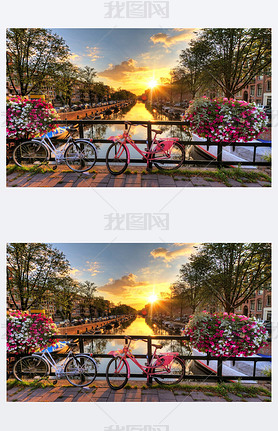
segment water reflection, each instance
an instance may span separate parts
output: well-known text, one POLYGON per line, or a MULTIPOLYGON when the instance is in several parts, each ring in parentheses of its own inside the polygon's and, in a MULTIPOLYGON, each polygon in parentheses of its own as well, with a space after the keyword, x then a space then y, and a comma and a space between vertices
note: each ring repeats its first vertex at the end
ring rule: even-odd
MULTIPOLYGON (((140 121, 150 121, 155 120, 168 121, 167 117, 147 109, 144 103, 138 100, 134 105, 129 105, 118 112, 104 117, 103 120, 107 120, 140 121)), ((112 135, 118 135, 122 133, 124 129, 124 125, 110 125, 100 124, 86 129, 84 134, 86 138, 92 138, 97 143, 98 139, 107 139, 112 135)), ((163 125, 157 127, 164 132, 159 137, 177 137, 181 140, 190 141, 192 136, 181 126, 163 125)), ((139 125, 132 127, 130 132, 134 140, 147 140, 147 129, 139 125)), ((104 158, 108 147, 111 143, 99 143, 97 144, 98 150, 98 158, 104 158)), ((141 157, 130 145, 129 147, 132 158, 141 157)), ((140 149, 144 150, 146 143, 138 145, 140 149)), ((186 158, 190 158, 189 153, 186 147, 186 158)))
MULTIPOLYGON (((118 327, 104 332, 110 334, 136 335, 144 337, 149 335, 167 335, 170 333, 163 329, 159 329, 159 334, 158 333, 158 329, 147 323, 143 317, 138 316, 131 321, 126 322, 118 327)), ((85 346, 85 352, 97 354, 106 354, 111 350, 115 350, 122 349, 125 340, 101 339, 97 339, 87 343, 85 346)), ((178 352, 182 355, 190 355, 190 351, 180 340, 158 340, 154 343, 160 343, 163 347, 157 351, 159 352, 168 352, 173 351, 178 352)), ((131 343, 131 349, 133 354, 147 354, 147 344, 141 340, 133 340, 131 343)), ((104 374, 107 364, 110 359, 104 358, 96 358, 98 365, 98 371, 104 374)), ((138 373, 139 371, 138 367, 129 360, 132 373, 138 373)), ((147 359, 137 359, 143 366, 147 359)), ((186 365, 186 372, 190 373, 188 362, 186 365)))

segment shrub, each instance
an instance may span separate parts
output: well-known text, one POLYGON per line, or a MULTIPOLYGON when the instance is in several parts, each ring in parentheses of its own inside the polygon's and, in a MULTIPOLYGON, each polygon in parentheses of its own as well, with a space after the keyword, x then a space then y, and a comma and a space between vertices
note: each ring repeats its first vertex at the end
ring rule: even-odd
POLYGON ((26 312, 18 311, 8 312, 7 321, 7 351, 10 353, 31 353, 39 349, 43 349, 53 344, 57 341, 51 338, 57 333, 57 328, 53 321, 42 314, 29 314, 26 312))
POLYGON ((258 321, 254 317, 250 318, 242 315, 223 313, 216 313, 212 314, 204 311, 202 313, 198 313, 191 317, 184 330, 184 334, 190 337, 190 344, 201 352, 209 353, 215 356, 249 356, 254 354, 262 347, 267 344, 268 334, 262 321, 258 321))
POLYGON ((189 107, 185 113, 184 119, 190 122, 190 129, 200 136, 208 138, 213 141, 232 142, 247 142, 257 138, 263 130, 268 130, 266 128, 268 121, 263 109, 253 104, 243 101, 233 99, 219 98, 212 100, 204 96, 191 101, 189 107))

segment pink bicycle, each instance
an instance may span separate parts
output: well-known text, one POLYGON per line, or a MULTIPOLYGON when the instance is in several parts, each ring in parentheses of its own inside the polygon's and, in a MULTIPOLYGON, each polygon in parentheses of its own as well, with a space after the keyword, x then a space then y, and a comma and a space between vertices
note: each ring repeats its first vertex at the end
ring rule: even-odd
MULTIPOLYGON (((164 138, 158 139, 155 137, 163 132, 159 130, 153 129, 152 130, 155 134, 150 149, 141 150, 132 139, 130 135, 130 129, 132 124, 128 122, 124 122, 128 126, 127 130, 124 130, 123 134, 118 136, 112 136, 107 139, 114 141, 109 147, 106 154, 106 165, 110 173, 114 175, 120 175, 125 171, 130 161, 130 153, 127 144, 130 144, 147 162, 153 162, 158 169, 167 170, 172 170, 177 169, 184 163, 185 153, 183 146, 178 142, 178 138, 164 138)), ((148 126, 142 125, 144 127, 148 126)))
MULTIPOLYGON (((109 386, 114 390, 118 390, 124 387, 130 377, 130 367, 127 358, 129 359, 142 370, 143 374, 146 374, 148 382, 149 377, 154 377, 154 379, 157 383, 167 385, 177 384, 183 379, 185 372, 185 366, 183 361, 179 356, 179 352, 169 352, 161 354, 156 354, 157 349, 162 349, 162 344, 152 344, 155 349, 150 361, 145 365, 141 365, 134 356, 130 350, 131 338, 129 337, 125 337, 128 342, 122 349, 115 351, 111 351, 107 354, 113 355, 113 357, 108 364, 106 370, 106 379, 109 386)), ((146 342, 148 341, 143 339, 141 340, 146 342)))

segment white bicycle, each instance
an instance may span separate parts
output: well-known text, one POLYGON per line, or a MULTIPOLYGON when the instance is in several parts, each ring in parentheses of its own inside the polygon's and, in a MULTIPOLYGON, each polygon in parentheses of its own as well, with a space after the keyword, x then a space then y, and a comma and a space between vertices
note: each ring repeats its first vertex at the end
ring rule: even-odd
POLYGON ((50 352, 46 350, 41 353, 34 353, 31 355, 20 358, 14 365, 13 369, 13 373, 16 379, 22 382, 40 381, 49 377, 52 369, 53 369, 57 380, 63 378, 67 378, 68 382, 75 386, 82 387, 90 385, 96 377, 97 373, 97 366, 95 360, 90 356, 86 354, 74 354, 70 348, 77 345, 73 343, 68 343, 69 351, 66 357, 57 363, 52 356, 50 352))
POLYGON ((70 169, 76 172, 85 172, 91 169, 95 164, 97 160, 97 153, 96 148, 89 140, 81 138, 74 140, 68 130, 68 138, 65 144, 57 148, 56 148, 51 140, 48 136, 32 139, 29 141, 19 144, 13 151, 13 159, 16 165, 23 167, 30 165, 39 166, 48 163, 52 154, 54 155, 56 166, 61 163, 65 162, 70 169))

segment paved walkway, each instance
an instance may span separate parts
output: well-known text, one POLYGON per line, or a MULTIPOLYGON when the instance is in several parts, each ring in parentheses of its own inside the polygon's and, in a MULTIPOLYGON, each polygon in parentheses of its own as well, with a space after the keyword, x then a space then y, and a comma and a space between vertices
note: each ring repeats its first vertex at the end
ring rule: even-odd
POLYGON ((207 177, 206 178, 200 174, 195 174, 191 176, 181 175, 165 175, 158 173, 146 173, 143 167, 130 168, 127 173, 117 176, 110 175, 105 166, 95 167, 93 172, 85 173, 81 174, 70 171, 67 167, 61 165, 54 171, 47 171, 44 173, 39 173, 16 171, 7 175, 7 186, 10 187, 268 187, 272 184, 264 179, 253 182, 249 182, 244 178, 239 181, 229 178, 226 182, 207 177))
POLYGON ((214 392, 210 392, 207 385, 205 391, 198 391, 193 388, 191 392, 180 389, 170 390, 155 388, 145 388, 141 382, 130 381, 130 385, 136 388, 126 388, 116 391, 110 389, 105 381, 97 381, 91 388, 80 388, 69 386, 65 381, 63 386, 59 380, 58 385, 38 389, 15 386, 7 391, 7 401, 10 402, 267 402, 271 401, 271 397, 264 395, 257 395, 254 397, 242 397, 229 393, 228 396, 229 400, 223 396, 217 396, 214 392))

